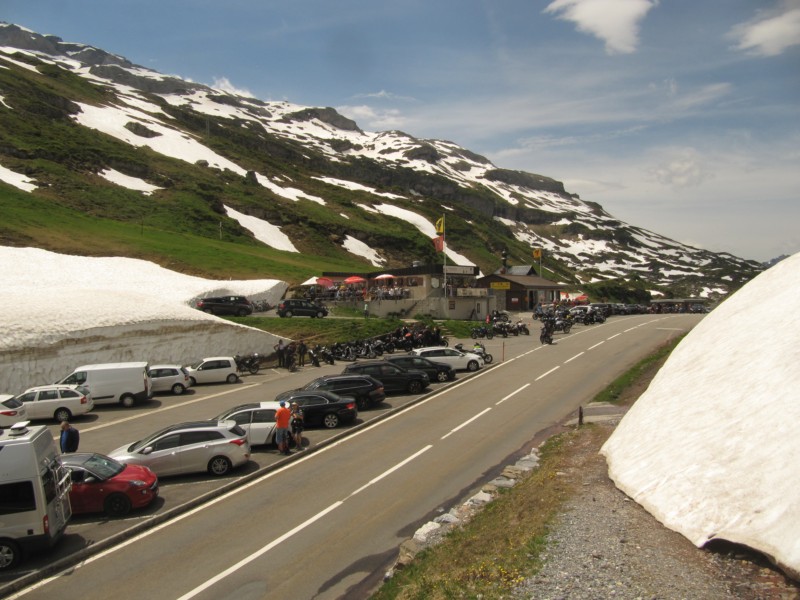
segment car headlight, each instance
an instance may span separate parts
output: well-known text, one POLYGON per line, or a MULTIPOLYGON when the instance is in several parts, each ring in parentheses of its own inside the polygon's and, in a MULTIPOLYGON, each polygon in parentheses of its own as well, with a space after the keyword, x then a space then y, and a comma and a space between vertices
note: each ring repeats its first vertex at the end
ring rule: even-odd
POLYGON ((133 480, 128 483, 133 487, 144 487, 147 485, 146 482, 139 480, 133 480))

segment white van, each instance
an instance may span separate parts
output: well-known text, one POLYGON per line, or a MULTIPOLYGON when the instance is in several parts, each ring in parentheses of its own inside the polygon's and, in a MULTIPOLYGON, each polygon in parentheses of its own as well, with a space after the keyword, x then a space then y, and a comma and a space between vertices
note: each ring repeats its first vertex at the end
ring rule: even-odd
POLYGON ((61 537, 72 514, 69 500, 70 482, 69 471, 60 463, 53 435, 46 426, 28 426, 28 421, 13 425, 9 430, 0 430, 0 570, 12 568, 29 552, 49 548, 61 537))
POLYGON ((135 403, 147 400, 152 397, 152 384, 148 372, 148 362, 123 362, 86 365, 78 367, 70 375, 55 383, 73 385, 84 385, 89 388, 95 405, 118 403, 126 407, 132 407, 135 403))

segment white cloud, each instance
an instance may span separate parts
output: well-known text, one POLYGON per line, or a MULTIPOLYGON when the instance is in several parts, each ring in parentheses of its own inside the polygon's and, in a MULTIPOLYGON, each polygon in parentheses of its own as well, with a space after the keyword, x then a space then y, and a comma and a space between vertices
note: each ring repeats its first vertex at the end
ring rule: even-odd
POLYGON ((255 98, 255 96, 247 88, 238 88, 231 83, 229 79, 225 77, 215 78, 212 87, 219 90, 229 93, 241 96, 255 98))
POLYGON ((737 25, 731 31, 729 35, 737 41, 736 48, 761 57, 776 56, 784 52, 789 47, 800 44, 800 8, 797 0, 785 3, 784 11, 779 14, 761 15, 748 22, 737 25))
POLYGON ((591 34, 604 42, 607 54, 626 53, 634 52, 638 43, 639 23, 651 9, 658 5, 658 0, 615 0, 611 2, 604 0, 553 0, 543 12, 555 14, 557 18, 575 23, 578 31, 591 34))
POLYGON ((396 130, 404 127, 407 121, 398 109, 390 109, 380 110, 367 105, 347 105, 337 107, 336 110, 341 114, 362 124, 366 129, 374 131, 396 130))
POLYGON ((710 177, 707 168, 698 152, 691 148, 678 149, 673 154, 652 170, 652 174, 659 183, 678 189, 697 186, 710 177))

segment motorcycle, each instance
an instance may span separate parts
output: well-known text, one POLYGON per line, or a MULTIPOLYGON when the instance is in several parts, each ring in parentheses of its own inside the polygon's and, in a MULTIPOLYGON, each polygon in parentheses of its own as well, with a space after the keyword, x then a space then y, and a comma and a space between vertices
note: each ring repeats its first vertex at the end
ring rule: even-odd
POLYGON ((235 354, 234 359, 239 373, 249 372, 249 373, 254 375, 258 373, 260 368, 260 356, 256 353, 244 356, 236 355, 235 354))
POLYGON ((516 336, 521 335, 530 335, 530 332, 527 326, 522 320, 519 320, 510 326, 510 333, 516 336))
POLYGON ((491 328, 481 325, 482 326, 472 328, 471 333, 472 339, 477 339, 482 338, 491 339, 494 337, 494 333, 491 328))
POLYGON ((493 356, 487 352, 485 346, 477 341, 471 349, 464 349, 463 344, 459 343, 454 346, 455 349, 461 352, 467 352, 481 356, 486 364, 491 364, 493 360, 493 356))
POLYGON ((553 335, 554 321, 550 319, 545 319, 541 328, 540 337, 540 343, 545 344, 553 344, 553 335))
POLYGON ((495 321, 493 324, 493 335, 501 336, 505 338, 509 336, 510 326, 506 321, 495 321))
POLYGON ((509 313, 504 310, 493 310, 490 314, 492 320, 497 321, 508 322, 510 319, 509 313))

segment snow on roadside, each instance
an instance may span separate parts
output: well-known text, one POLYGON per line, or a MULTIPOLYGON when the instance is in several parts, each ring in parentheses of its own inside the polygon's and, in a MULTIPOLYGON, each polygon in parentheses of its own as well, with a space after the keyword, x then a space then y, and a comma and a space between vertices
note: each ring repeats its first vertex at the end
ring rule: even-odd
POLYGON ((796 577, 800 572, 800 491, 797 484, 800 473, 800 438, 797 434, 800 415, 800 316, 787 310, 800 290, 800 253, 758 275, 709 314, 681 341, 645 392, 632 407, 601 450, 609 465, 609 474, 617 486, 655 516, 660 522, 701 546, 713 539, 726 540, 760 550, 796 577))
POLYGON ((57 254, 40 249, 0 247, 0 263, 3 267, 6 308, 0 316, 0 325, 4 334, 0 340, 0 393, 17 393, 30 386, 54 381, 81 364, 135 360, 186 364, 205 356, 254 352, 269 353, 277 338, 269 333, 231 323, 193 308, 196 298, 229 294, 244 295, 253 300, 263 299, 275 305, 289 285, 275 279, 216 281, 180 274, 146 261, 116 257, 82 257, 57 254))

